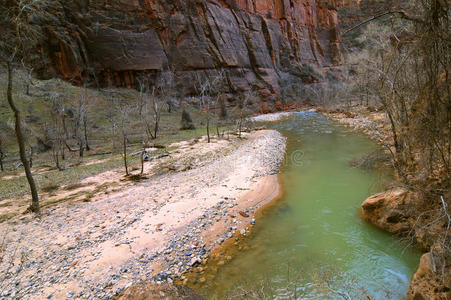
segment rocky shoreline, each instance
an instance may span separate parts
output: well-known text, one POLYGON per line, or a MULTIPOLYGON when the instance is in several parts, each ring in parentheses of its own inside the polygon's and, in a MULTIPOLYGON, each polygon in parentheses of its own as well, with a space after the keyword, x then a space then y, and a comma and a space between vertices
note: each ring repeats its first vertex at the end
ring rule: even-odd
MULTIPOLYGON (((87 203, 65 204, 46 210, 40 217, 22 216, 0 224, 0 232, 5 234, 0 271, 8 275, 0 293, 2 299, 108 299, 120 294, 129 287, 141 282, 170 283, 192 267, 202 262, 212 250, 236 234, 245 232, 254 222, 251 216, 262 206, 273 199, 279 192, 277 174, 285 154, 285 139, 278 131, 264 130, 251 133, 233 142, 226 142, 218 148, 219 156, 206 163, 187 170, 159 175, 87 203)), ((203 142, 186 146, 204 148, 203 142)))

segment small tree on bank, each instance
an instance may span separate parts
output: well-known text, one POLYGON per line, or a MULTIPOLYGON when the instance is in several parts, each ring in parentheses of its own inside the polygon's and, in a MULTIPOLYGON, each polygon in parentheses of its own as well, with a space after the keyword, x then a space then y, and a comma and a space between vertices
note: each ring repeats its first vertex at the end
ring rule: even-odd
POLYGON ((256 94, 254 90, 251 89, 240 95, 238 99, 237 108, 237 114, 236 116, 237 120, 238 134, 239 138, 241 138, 241 134, 243 130, 244 121, 250 113, 247 106, 256 98, 256 94))
POLYGON ((0 169, 3 173, 4 169, 4 167, 3 160, 5 156, 5 152, 3 144, 3 137, 0 133, 0 169))
POLYGON ((128 167, 128 158, 127 154, 128 140, 128 127, 130 122, 129 118, 134 108, 129 105, 122 99, 117 101, 116 102, 115 107, 117 111, 117 114, 119 118, 119 123, 120 137, 122 145, 122 152, 126 176, 130 175, 128 167))
POLYGON ((223 71, 218 74, 218 75, 212 78, 206 77, 202 79, 199 74, 196 74, 196 78, 195 87, 200 97, 200 110, 204 113, 205 117, 207 133, 207 139, 209 144, 211 140, 210 131, 210 127, 211 111, 214 110, 215 106, 222 94, 221 94, 224 77, 223 71))
POLYGON ((2 28, 2 32, 0 36, 0 61, 7 65, 7 83, 6 98, 9 105, 14 114, 15 124, 15 132, 19 148, 20 159, 23 165, 28 183, 30 187, 32 199, 30 210, 34 212, 39 212, 40 208, 37 187, 31 172, 30 163, 26 153, 26 138, 22 126, 22 117, 20 109, 16 104, 13 95, 13 78, 16 68, 20 68, 21 65, 27 65, 29 61, 30 48, 33 47, 40 36, 40 28, 32 23, 37 22, 43 23, 50 19, 50 12, 56 6, 53 0, 13 0, 13 1, 0 1, 0 28, 2 28))
POLYGON ((160 128, 161 113, 163 107, 162 102, 160 98, 165 97, 166 89, 164 85, 160 84, 156 86, 150 87, 150 84, 148 78, 144 76, 138 78, 139 89, 140 97, 139 95, 138 111, 138 115, 144 124, 146 133, 149 139, 157 139, 160 128))

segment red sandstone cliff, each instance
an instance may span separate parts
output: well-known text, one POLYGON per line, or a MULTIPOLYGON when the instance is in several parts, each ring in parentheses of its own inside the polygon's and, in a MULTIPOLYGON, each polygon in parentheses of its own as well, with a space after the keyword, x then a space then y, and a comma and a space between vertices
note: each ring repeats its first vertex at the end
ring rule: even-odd
MULTIPOLYGON (((42 77, 58 75, 66 79, 81 82, 85 77, 102 85, 134 87, 137 73, 145 73, 153 80, 163 71, 169 68, 176 71, 180 83, 190 83, 195 73, 215 74, 221 69, 225 70, 230 91, 245 90, 252 86, 275 95, 279 90, 278 80, 282 74, 287 74, 301 68, 301 64, 314 64, 322 66, 338 65, 341 61, 339 34, 337 30, 337 12, 334 0, 328 2, 311 0, 144 0, 70 0, 60 2, 62 9, 58 21, 45 29, 47 39, 43 41, 41 63, 37 68, 42 77)), ((192 93, 189 84, 184 84, 184 94, 192 93)))

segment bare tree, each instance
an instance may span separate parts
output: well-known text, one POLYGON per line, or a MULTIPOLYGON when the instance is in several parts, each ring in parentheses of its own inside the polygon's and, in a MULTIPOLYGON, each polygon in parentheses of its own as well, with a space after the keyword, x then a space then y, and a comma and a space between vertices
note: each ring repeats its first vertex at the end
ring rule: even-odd
POLYGON ((126 176, 130 176, 128 165, 127 149, 128 145, 128 126, 130 121, 129 118, 130 115, 133 111, 133 107, 127 103, 122 99, 116 99, 114 106, 117 112, 117 115, 119 119, 120 138, 121 138, 123 156, 124 166, 126 176))
POLYGON ((393 139, 393 162, 399 176, 405 182, 427 182, 431 180, 442 183, 442 189, 451 183, 451 89, 451 81, 449 73, 451 69, 451 45, 449 41, 450 17, 448 8, 439 0, 418 0, 412 2, 405 12, 396 12, 389 27, 370 23, 364 35, 365 42, 371 45, 371 51, 359 56, 360 63, 356 64, 356 71, 367 81, 361 85, 367 88, 365 92, 377 98, 383 106, 390 122, 393 139))
POLYGON ((33 85, 33 78, 32 76, 34 68, 27 66, 22 60, 22 68, 23 72, 21 73, 20 74, 24 83, 25 83, 25 94, 28 96, 30 96, 30 86, 33 85))
POLYGON ((74 137, 77 139, 79 156, 81 159, 84 155, 84 150, 89 151, 90 149, 88 137, 88 119, 89 99, 90 99, 87 85, 85 82, 83 91, 78 97, 78 103, 77 114, 75 119, 74 132, 74 137))
POLYGON ((162 113, 163 106, 160 98, 164 97, 166 91, 164 85, 159 85, 151 87, 147 77, 139 77, 138 80, 140 95, 140 99, 138 105, 138 115, 141 119, 144 124, 146 133, 149 139, 155 139, 158 137, 158 133, 160 129, 161 111, 162 113))
POLYGON ((200 97, 201 110, 204 114, 205 118, 207 133, 207 138, 209 144, 211 140, 210 133, 210 128, 211 110, 214 109, 216 103, 221 95, 222 87, 223 82, 224 78, 223 72, 221 72, 216 76, 210 79, 207 75, 204 79, 196 72, 195 87, 200 97))
POLYGON ((19 152, 21 161, 25 170, 26 177, 30 187, 32 199, 30 210, 38 213, 40 209, 37 188, 30 169, 29 159, 27 157, 25 146, 26 140, 22 127, 22 119, 21 112, 14 100, 13 95, 13 78, 15 69, 20 67, 21 64, 28 65, 29 60, 30 48, 34 47, 36 42, 40 36, 40 29, 34 21, 38 20, 41 24, 50 19, 50 13, 57 4, 52 0, 17 0, 13 1, 2 1, 0 4, 0 26, 2 30, 0 37, 0 60, 6 64, 7 68, 7 91, 6 96, 8 103, 14 114, 15 122, 15 131, 19 147, 19 152))
POLYGON ((3 161, 5 156, 5 152, 3 142, 3 135, 0 134, 0 169, 3 173, 4 169, 4 166, 3 161))
POLYGON ((217 102, 219 106, 219 114, 216 123, 216 131, 218 139, 221 138, 220 128, 223 124, 227 117, 227 112, 225 100, 223 96, 221 95, 222 96, 218 96, 218 100, 217 102))
POLYGON ((112 153, 115 153, 116 149, 116 142, 115 144, 116 132, 117 125, 116 116, 116 110, 114 106, 115 105, 114 98, 111 99, 111 104, 107 109, 105 113, 105 117, 109 122, 111 126, 111 130, 110 135, 111 139, 112 153))
POLYGON ((146 145, 143 140, 142 147, 142 149, 140 154, 141 170, 140 174, 143 175, 144 173, 144 164, 146 153, 146 145))
POLYGON ((89 98, 90 100, 89 95, 87 87, 85 85, 85 94, 83 98, 82 97, 83 105, 83 127, 84 135, 83 133, 85 146, 86 151, 90 151, 91 149, 90 145, 89 147, 88 130, 88 121, 89 113, 88 115, 89 109, 89 104, 90 106, 89 98))
POLYGON ((254 90, 253 89, 249 89, 249 90, 239 96, 237 106, 237 110, 238 110, 237 114, 238 136, 241 138, 242 131, 245 119, 246 119, 249 114, 248 105, 253 102, 255 97, 256 99, 256 94, 254 90))
POLYGON ((66 138, 66 135, 63 124, 65 120, 65 106, 63 96, 60 94, 54 94, 51 98, 52 102, 52 106, 50 112, 50 123, 46 124, 47 128, 47 131, 51 141, 53 158, 56 166, 61 172, 64 168, 61 161, 65 159, 65 154, 64 149, 68 146, 66 138))
POLYGON ((168 113, 172 113, 176 108, 174 104, 174 100, 178 95, 178 91, 177 93, 178 88, 176 82, 176 77, 177 75, 174 69, 169 68, 163 72, 159 78, 158 83, 157 81, 157 86, 160 92, 159 94, 161 98, 164 103, 168 113))

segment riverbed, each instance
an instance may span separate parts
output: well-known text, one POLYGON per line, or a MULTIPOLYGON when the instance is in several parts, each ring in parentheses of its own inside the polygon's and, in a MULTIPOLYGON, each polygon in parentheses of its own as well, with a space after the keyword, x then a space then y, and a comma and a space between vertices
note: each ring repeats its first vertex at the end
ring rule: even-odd
POLYGON ((284 299, 290 296, 305 299, 366 299, 368 295, 374 299, 403 299, 408 289, 410 280, 418 265, 419 253, 413 249, 407 248, 395 237, 381 231, 362 221, 359 216, 359 205, 370 195, 383 190, 390 180, 389 174, 381 170, 369 170, 353 167, 350 161, 376 150, 378 146, 363 135, 350 131, 343 126, 333 122, 314 112, 300 112, 289 118, 266 125, 279 131, 287 137, 287 155, 280 175, 283 191, 282 197, 273 205, 262 212, 253 229, 251 236, 238 237, 234 243, 219 251, 197 278, 203 280, 193 280, 190 286, 210 299, 221 299, 233 296, 246 296, 273 299, 284 299))

